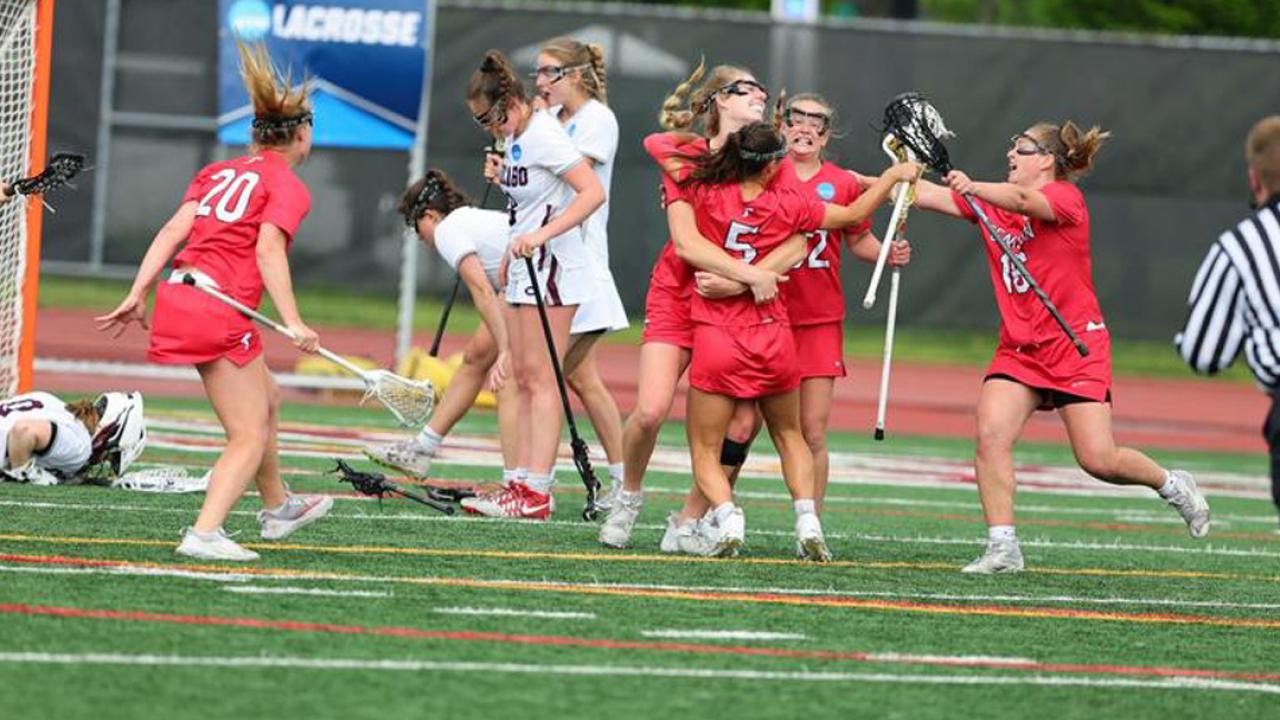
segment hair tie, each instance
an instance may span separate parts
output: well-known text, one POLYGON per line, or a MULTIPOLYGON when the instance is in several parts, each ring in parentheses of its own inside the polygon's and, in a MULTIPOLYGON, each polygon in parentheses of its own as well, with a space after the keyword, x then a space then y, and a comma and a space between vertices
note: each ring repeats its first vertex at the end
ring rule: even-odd
POLYGON ((287 130, 291 130, 304 124, 313 124, 313 113, 310 111, 306 111, 301 114, 291 117, 280 118, 264 117, 255 117, 252 123, 253 130, 264 131, 279 130, 283 131, 287 130))

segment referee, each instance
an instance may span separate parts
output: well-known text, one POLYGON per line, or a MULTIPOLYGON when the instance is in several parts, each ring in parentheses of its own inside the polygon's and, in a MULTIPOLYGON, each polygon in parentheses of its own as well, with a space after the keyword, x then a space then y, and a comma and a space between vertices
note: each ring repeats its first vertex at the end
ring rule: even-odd
POLYGON ((1263 429, 1271 457, 1272 498, 1280 511, 1280 115, 1271 115, 1257 122, 1246 137, 1245 152, 1254 211, 1214 241, 1195 277, 1190 296, 1188 315, 1184 329, 1174 339, 1182 358, 1198 373, 1214 374, 1231 364, 1243 348, 1246 362, 1259 383, 1273 398, 1263 429))

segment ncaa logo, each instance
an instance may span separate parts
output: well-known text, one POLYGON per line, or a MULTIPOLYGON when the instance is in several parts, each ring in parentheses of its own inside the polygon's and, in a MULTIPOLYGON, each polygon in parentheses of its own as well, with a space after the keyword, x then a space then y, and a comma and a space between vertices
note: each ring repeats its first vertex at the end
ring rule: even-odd
POLYGON ((575 134, 576 130, 576 123, 570 125, 567 129, 567 133, 571 138, 575 134))
POLYGON ((522 148, 518 144, 512 145, 511 153, 514 160, 519 161, 522 156, 522 148))
POLYGON ((248 41, 254 41, 259 40, 266 36, 271 27, 270 9, 264 0, 237 0, 230 7, 228 13, 228 25, 235 37, 248 41))
POLYGON ((835 195, 835 189, 833 184, 829 182, 822 182, 816 186, 817 195, 822 199, 826 201, 832 200, 835 195))

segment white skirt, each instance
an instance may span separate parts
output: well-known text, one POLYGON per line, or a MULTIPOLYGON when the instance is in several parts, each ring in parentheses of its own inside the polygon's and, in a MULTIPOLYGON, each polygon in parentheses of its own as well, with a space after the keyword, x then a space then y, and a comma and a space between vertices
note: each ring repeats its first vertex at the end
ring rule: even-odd
MULTIPOLYGON (((591 266, 579 258, 565 257, 548 244, 538 248, 532 259, 536 280, 546 306, 579 306, 596 294, 596 285, 591 266)), ((510 261, 506 294, 507 302, 512 305, 535 305, 536 300, 526 260, 522 258, 515 258, 510 261)))
POLYGON ((629 321, 611 273, 607 269, 597 275, 596 292, 593 296, 580 305, 574 316, 571 327, 571 334, 583 334, 603 331, 608 332, 616 332, 629 327, 629 321))

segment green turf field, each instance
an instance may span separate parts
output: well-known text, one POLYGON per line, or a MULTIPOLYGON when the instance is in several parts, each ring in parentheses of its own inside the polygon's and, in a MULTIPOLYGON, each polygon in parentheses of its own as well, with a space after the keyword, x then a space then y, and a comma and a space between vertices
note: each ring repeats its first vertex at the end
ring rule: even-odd
MULTIPOLYGON (((663 520, 687 486, 678 425, 663 437, 633 549, 608 552, 595 543, 595 528, 576 519, 583 495, 571 470, 560 472, 557 516, 548 524, 448 518, 403 500, 376 501, 341 495, 330 517, 280 543, 256 543, 256 498, 246 498, 228 526, 263 557, 251 565, 188 562, 172 554, 179 530, 194 518, 200 495, 156 495, 98 488, 0 487, 0 718, 609 717, 985 717, 1266 718, 1280 710, 1280 541, 1274 509, 1258 495, 1266 464, 1258 457, 1201 454, 1161 455, 1198 470, 1214 507, 1214 532, 1207 541, 1190 541, 1177 515, 1151 497, 1084 484, 1063 448, 1031 446, 1021 456, 1020 532, 1029 572, 1017 577, 969 577, 956 571, 980 551, 983 529, 973 487, 962 483, 968 449, 964 442, 898 437, 881 447, 857 436, 835 436, 833 482, 823 521, 838 562, 824 567, 792 561, 790 506, 767 451, 756 452, 739 487, 748 522, 748 549, 739 560, 704 560, 658 553, 663 520)), ((281 463, 296 490, 348 493, 327 471, 334 457, 353 458, 362 439, 389 437, 396 431, 379 411, 291 406, 285 413, 281 463)), ((219 448, 215 423, 202 402, 150 400, 151 440, 144 462, 206 468, 219 448)), ((480 413, 462 425, 433 473, 447 480, 494 480, 493 419, 480 413)))

